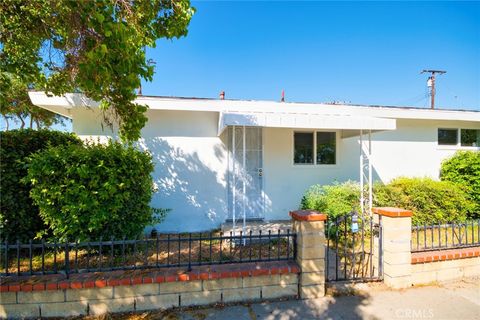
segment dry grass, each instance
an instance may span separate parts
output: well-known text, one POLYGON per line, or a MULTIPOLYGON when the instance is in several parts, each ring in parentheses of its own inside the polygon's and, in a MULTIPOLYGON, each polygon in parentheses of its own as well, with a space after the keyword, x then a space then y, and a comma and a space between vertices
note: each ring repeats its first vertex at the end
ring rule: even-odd
MULTIPOLYGON (((286 238, 277 239, 273 237, 269 240, 263 237, 261 242, 254 240, 250 243, 249 238, 245 238, 243 244, 238 241, 230 241, 230 239, 209 239, 209 234, 201 233, 191 234, 191 242, 189 234, 159 235, 158 242, 156 238, 145 239, 136 244, 116 244, 113 249, 109 245, 95 246, 72 247, 69 252, 69 268, 73 271, 79 269, 109 269, 124 266, 140 268, 170 265, 187 265, 190 260, 192 264, 198 263, 207 264, 211 262, 220 262, 224 263, 240 261, 247 261, 259 259, 272 259, 293 257, 293 242, 287 244, 286 238)), ((18 269, 24 273, 29 273, 31 268, 34 273, 42 271, 42 260, 41 249, 35 249, 32 253, 31 267, 30 267, 29 248, 23 248, 20 253, 20 258, 17 262, 17 253, 15 249, 9 251, 8 268, 8 273, 16 273, 18 269)), ((44 253, 43 269, 46 271, 65 270, 65 251, 63 247, 55 249, 51 248, 44 253)), ((5 272, 5 258, 3 252, 0 263, 0 272, 5 272)), ((220 233, 214 233, 212 237, 218 237, 220 233)))

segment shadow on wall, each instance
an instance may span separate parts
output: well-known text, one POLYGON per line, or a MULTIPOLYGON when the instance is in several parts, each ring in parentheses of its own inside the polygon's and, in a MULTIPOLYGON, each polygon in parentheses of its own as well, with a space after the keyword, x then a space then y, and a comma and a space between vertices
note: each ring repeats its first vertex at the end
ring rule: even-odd
POLYGON ((144 138, 140 144, 141 149, 148 150, 152 154, 155 165, 155 171, 153 175, 157 190, 152 199, 152 206, 171 209, 163 223, 154 227, 159 231, 178 232, 203 231, 218 227, 226 218, 227 214, 226 186, 227 176, 227 153, 218 139, 209 139, 199 150, 192 147, 193 143, 183 140, 184 146, 178 145, 179 141, 169 142, 170 139, 155 138, 144 138), (212 156, 212 147, 214 151, 212 156))

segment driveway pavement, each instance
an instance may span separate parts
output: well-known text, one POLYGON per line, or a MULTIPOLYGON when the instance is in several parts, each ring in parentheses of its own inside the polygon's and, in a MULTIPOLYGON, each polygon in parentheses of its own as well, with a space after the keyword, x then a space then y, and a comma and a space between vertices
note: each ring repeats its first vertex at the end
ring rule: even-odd
POLYGON ((461 320, 480 319, 480 277, 457 282, 398 290, 391 290, 379 284, 366 285, 362 284, 355 288, 355 294, 334 294, 317 300, 293 300, 209 308, 202 309, 173 310, 168 312, 150 313, 131 315, 124 315, 118 318, 127 319, 154 319, 211 320, 215 319, 238 320, 277 319, 281 320, 300 319, 457 319, 461 320))

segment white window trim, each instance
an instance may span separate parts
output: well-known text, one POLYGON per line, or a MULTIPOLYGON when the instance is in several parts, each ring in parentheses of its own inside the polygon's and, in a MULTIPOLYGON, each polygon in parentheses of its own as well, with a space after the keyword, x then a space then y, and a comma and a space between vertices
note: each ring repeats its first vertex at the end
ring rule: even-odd
POLYGON ((293 167, 298 168, 315 168, 319 167, 324 168, 337 168, 339 165, 339 134, 338 130, 312 130, 304 129, 306 130, 299 129, 301 130, 292 130, 291 135, 291 140, 292 144, 291 149, 291 162, 293 167), (335 164, 317 164, 317 132, 331 132, 335 133, 335 164), (313 138, 313 164, 307 163, 295 163, 294 159, 295 153, 295 133, 312 133, 314 137, 313 138))
POLYGON ((474 150, 472 151, 480 150, 480 146, 472 147, 474 146, 462 146, 461 143, 461 130, 480 130, 479 128, 467 128, 461 127, 463 128, 455 127, 447 127, 443 126, 441 127, 437 127, 436 135, 437 143, 437 149, 440 150, 474 150), (457 131, 457 143, 454 145, 445 145, 439 144, 438 137, 438 130, 442 130, 441 129, 449 130, 456 129, 457 131))

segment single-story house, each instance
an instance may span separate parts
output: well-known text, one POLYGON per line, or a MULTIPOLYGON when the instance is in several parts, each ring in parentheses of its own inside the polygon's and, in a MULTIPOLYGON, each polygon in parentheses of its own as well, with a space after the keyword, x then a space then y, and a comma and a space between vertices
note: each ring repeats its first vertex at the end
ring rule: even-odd
MULTIPOLYGON (((268 220, 288 219, 289 210, 298 208, 304 191, 313 184, 329 184, 335 181, 355 180, 367 185, 376 180, 386 182, 398 176, 425 176, 438 178, 441 162, 458 150, 480 150, 480 111, 436 110, 419 108, 283 102, 166 97, 139 96, 136 102, 148 105, 148 122, 143 129, 139 147, 150 150, 156 163, 154 178, 158 191, 151 202, 153 206, 172 209, 164 222, 157 228, 161 231, 197 231, 215 228, 228 219, 241 220, 261 219, 268 220)), ((50 97, 41 92, 30 92, 33 104, 73 119, 73 131, 82 138, 103 138, 116 135, 109 129, 102 129, 102 116, 97 103, 79 94, 70 94, 60 97, 50 97)), ((371 195, 366 194, 366 204, 371 195)))

